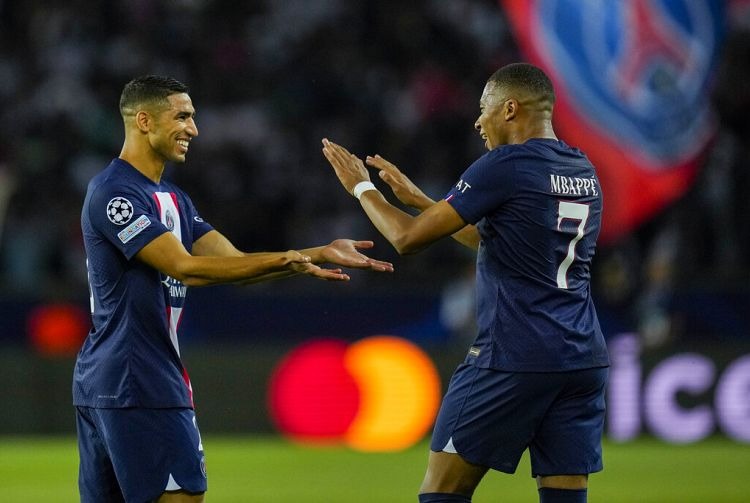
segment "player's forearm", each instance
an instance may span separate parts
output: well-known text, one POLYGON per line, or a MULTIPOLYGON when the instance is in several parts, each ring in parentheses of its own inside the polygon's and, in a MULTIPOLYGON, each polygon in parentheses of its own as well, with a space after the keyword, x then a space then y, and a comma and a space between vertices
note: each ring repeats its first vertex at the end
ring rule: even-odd
POLYGON ((462 229, 455 233, 451 236, 453 239, 467 247, 472 249, 477 250, 479 246, 479 242, 481 241, 478 231, 474 225, 467 225, 462 229))
POLYGON ((284 275, 295 274, 290 268, 291 260, 287 252, 250 253, 242 257, 198 257, 192 256, 184 258, 176 264, 174 277, 189 286, 205 286, 224 283, 245 282, 259 282, 263 276, 271 274, 284 275))
POLYGON ((410 206, 421 212, 425 211, 426 209, 435 204, 434 200, 423 194, 419 195, 420 196, 415 196, 413 200, 409 202, 409 206, 410 206))
POLYGON ((375 227, 391 244, 399 254, 415 253, 429 243, 420 243, 415 240, 410 232, 414 217, 391 205, 379 191, 368 191, 362 194, 360 201, 365 212, 375 227))
MULTIPOLYGON (((475 226, 471 225, 468 225, 451 236, 451 237, 458 242, 463 245, 474 250, 477 250, 481 239, 475 226)), ((416 209, 421 213, 436 203, 435 201, 425 195, 423 195, 416 199, 412 200, 409 205, 416 209)))

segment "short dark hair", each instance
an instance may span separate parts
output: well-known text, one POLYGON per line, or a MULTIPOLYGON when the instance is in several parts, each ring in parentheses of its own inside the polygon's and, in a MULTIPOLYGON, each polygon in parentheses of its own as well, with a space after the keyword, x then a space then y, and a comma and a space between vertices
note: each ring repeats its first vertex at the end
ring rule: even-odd
POLYGON ((488 79, 488 83, 492 82, 496 85, 528 92, 535 98, 554 104, 555 100, 555 93, 553 85, 548 76, 539 68, 533 65, 526 63, 512 63, 500 68, 488 79))
POLYGON ((120 99, 119 106, 120 111, 123 116, 134 112, 138 105, 158 105, 164 103, 170 95, 189 92, 188 86, 171 77, 152 75, 146 75, 133 79, 124 86, 120 99))

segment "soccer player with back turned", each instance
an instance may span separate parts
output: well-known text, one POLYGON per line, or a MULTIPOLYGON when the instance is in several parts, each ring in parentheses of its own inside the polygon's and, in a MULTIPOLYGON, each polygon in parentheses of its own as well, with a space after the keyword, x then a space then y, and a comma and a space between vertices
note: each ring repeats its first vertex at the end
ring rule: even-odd
POLYGON ((198 136, 194 108, 186 86, 170 77, 148 76, 131 80, 122 91, 119 108, 126 128, 122 153, 89 183, 81 218, 90 287, 93 326, 76 360, 73 384, 80 458, 79 487, 82 502, 202 502, 207 486, 203 449, 193 408, 192 386, 180 358, 179 327, 188 287, 225 283, 249 283, 301 274, 328 280, 345 281, 350 278, 339 269, 326 269, 316 265, 324 263, 380 271, 392 271, 391 264, 367 258, 356 249, 372 247, 372 242, 340 239, 328 245, 299 251, 244 253, 200 217, 186 193, 162 177, 166 162, 184 163, 192 140, 198 136))
POLYGON ((518 62, 501 68, 488 79, 479 103, 481 113, 475 124, 489 151, 470 166, 443 200, 435 203, 392 164, 379 156, 366 158, 402 203, 421 211, 414 217, 391 205, 373 185, 363 162, 344 148, 324 138, 323 151, 345 189, 357 197, 370 220, 400 253, 413 253, 448 235, 477 251, 477 337, 451 379, 434 427, 427 469, 419 494, 420 503, 467 502, 489 468, 513 474, 524 450, 529 449, 532 475, 536 478, 541 503, 586 502, 589 474, 603 469, 601 451, 604 416, 604 392, 610 363, 590 292, 590 267, 601 223, 602 195, 594 168, 582 152, 557 139, 551 123, 555 97, 552 83, 539 67, 518 62))

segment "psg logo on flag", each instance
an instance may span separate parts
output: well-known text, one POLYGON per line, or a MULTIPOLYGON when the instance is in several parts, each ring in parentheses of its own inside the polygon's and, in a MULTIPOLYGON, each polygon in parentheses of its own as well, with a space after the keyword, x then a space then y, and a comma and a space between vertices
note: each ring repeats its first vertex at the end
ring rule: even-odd
POLYGON ((585 2, 578 0, 503 0, 521 50, 530 61, 546 71, 555 84, 557 95, 554 124, 560 138, 584 151, 596 166, 604 195, 602 240, 613 239, 635 227, 682 194, 690 185, 715 130, 708 92, 724 33, 724 2, 708 0, 620 0, 585 2))
POLYGON ((123 197, 115 197, 110 200, 106 208, 108 220, 117 225, 123 225, 127 223, 131 220, 133 213, 133 207, 129 200, 123 197))

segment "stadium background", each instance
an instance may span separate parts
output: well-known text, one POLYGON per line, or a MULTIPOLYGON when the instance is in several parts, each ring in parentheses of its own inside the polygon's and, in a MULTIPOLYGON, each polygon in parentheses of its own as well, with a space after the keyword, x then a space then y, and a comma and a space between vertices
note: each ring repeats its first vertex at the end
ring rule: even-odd
MULTIPOLYGON (((190 84, 200 134, 185 165, 170 169, 167 174, 189 192, 205 218, 247 251, 313 246, 344 236, 375 240, 374 256, 393 261, 397 272, 391 276, 355 272, 346 286, 298 279, 247 288, 223 287, 190 290, 181 346, 194 383, 202 430, 209 434, 276 435, 266 407, 270 375, 287 352, 316 338, 334 338, 350 343, 375 334, 398 335, 420 346, 432 359, 444 384, 472 338, 472 256, 453 243, 441 243, 418 256, 398 257, 376 233, 351 199, 340 187, 319 153, 319 139, 327 135, 362 155, 379 153, 401 167, 433 197, 440 197, 484 147, 473 129, 479 94, 488 75, 501 64, 531 57, 509 13, 513 3, 489 0, 348 2, 341 0, 238 2, 215 0, 69 2, 0 0, 0 383, 0 435, 73 435, 74 423, 69 399, 73 357, 87 328, 88 294, 79 225, 80 206, 88 179, 119 152, 123 135, 116 105, 123 83, 141 73, 168 73, 190 84)), ((652 434, 660 442, 694 442, 713 435, 739 445, 750 443, 750 264, 750 229, 745 202, 750 192, 749 159, 750 1, 727 1, 718 50, 699 105, 713 117, 710 141, 692 158, 698 169, 674 195, 600 245, 593 271, 595 300, 618 367, 617 417, 608 419, 609 440, 624 442, 652 434), (650 403, 661 398, 673 405, 668 409, 650 403)), ((640 6, 681 2, 632 0, 640 6)), ((515 2, 543 9, 546 2, 515 2)), ((632 196, 627 206, 638 210, 639 200, 632 196)))

